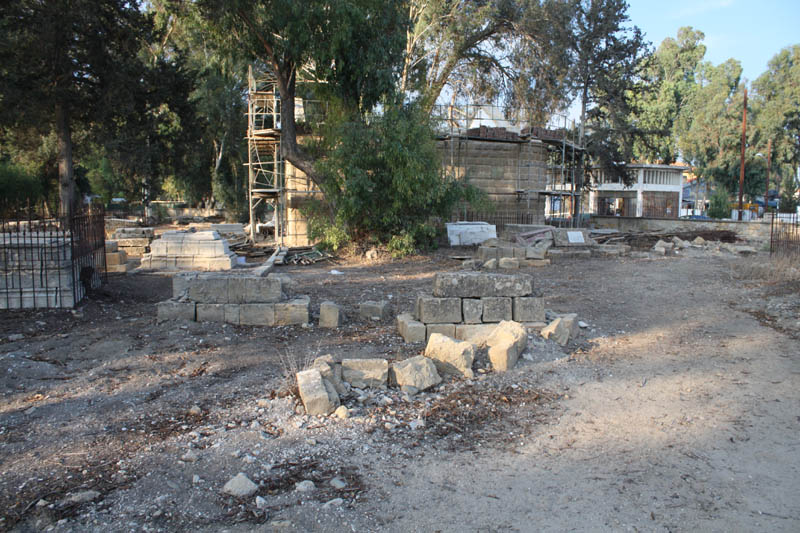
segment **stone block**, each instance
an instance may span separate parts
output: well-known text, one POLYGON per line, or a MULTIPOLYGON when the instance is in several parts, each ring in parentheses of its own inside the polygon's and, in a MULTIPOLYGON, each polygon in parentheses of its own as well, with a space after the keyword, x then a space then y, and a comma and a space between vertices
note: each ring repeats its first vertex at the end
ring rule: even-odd
POLYGON ((458 323, 462 321, 461 302, 461 298, 440 298, 424 296, 418 296, 416 306, 418 319, 425 324, 434 323, 458 323))
POLYGON ((505 320, 511 320, 513 317, 512 298, 508 297, 486 297, 481 299, 483 307, 482 321, 485 323, 499 322, 505 320))
POLYGON ((182 320, 189 320, 194 321, 196 318, 196 308, 194 302, 180 302, 172 300, 168 300, 157 303, 157 317, 161 320, 171 320, 175 319, 182 320))
POLYGON ((450 337, 454 337, 456 324, 429 324, 425 326, 426 328, 426 340, 430 339, 431 335, 435 333, 441 334, 450 337))
POLYGON ((502 321, 487 338, 486 342, 489 347, 488 353, 492 366, 493 370, 501 372, 507 371, 513 368, 522 352, 524 351, 527 345, 527 332, 524 326, 518 322, 506 321, 502 321))
POLYGON ((172 278, 172 286, 173 298, 177 298, 188 297, 188 291, 191 280, 198 276, 198 274, 194 272, 185 272, 181 273, 176 273, 172 278))
POLYGON ((228 290, 228 303, 273 303, 281 301, 282 293, 282 284, 280 280, 275 278, 251 276, 237 276, 227 276, 228 290))
POLYGON ((455 339, 466 341, 478 347, 484 346, 488 337, 497 326, 496 324, 458 324, 455 328, 455 339))
POLYGON ((524 247, 518 246, 520 247, 516 246, 513 249, 513 258, 522 260, 526 258, 526 250, 524 247))
POLYGON ((482 267, 485 270, 495 270, 497 267, 497 259, 493 258, 485 262, 482 267))
POLYGON ((473 298, 509 296, 526 296, 532 293, 533 287, 533 280, 529 275, 521 274, 506 274, 461 271, 455 272, 438 273, 434 280, 433 296, 444 298, 450 297, 473 298))
POLYGON ((569 314, 557 318, 540 331, 543 338, 552 340, 563 347, 569 342, 570 338, 574 336, 577 318, 576 314, 569 314))
POLYGON ((118 251, 116 252, 106 252, 106 265, 110 267, 111 266, 124 265, 127 261, 127 255, 125 251, 118 251))
POLYGON ((309 323, 309 312, 310 296, 303 296, 292 299, 286 302, 282 302, 274 304, 275 312, 275 325, 281 326, 284 325, 300 325, 309 323))
POLYGON ((105 247, 106 253, 113 252, 117 252, 118 250, 118 245, 117 241, 111 240, 106 240, 105 243, 105 247))
POLYGON ((465 298, 461 300, 462 306, 462 310, 463 322, 469 324, 478 324, 482 322, 482 316, 483 308, 482 301, 478 299, 465 298))
POLYGON ((555 245, 559 247, 581 247, 590 246, 596 243, 589 237, 589 230, 573 228, 554 228, 553 232, 555 245))
POLYGON ((521 263, 521 266, 537 268, 540 267, 548 266, 552 263, 550 259, 543 259, 539 260, 535 259, 527 259, 521 263))
POLYGON ((484 262, 491 259, 497 259, 497 247, 480 246, 477 251, 477 258, 484 262))
POLYGON ((240 308, 239 304, 225 304, 225 322, 229 324, 239 325, 240 321, 240 308))
POLYGON ((497 256, 498 260, 505 258, 513 258, 515 253, 513 246, 502 246, 497 248, 498 252, 497 256))
POLYGON ((347 393, 347 389, 343 383, 342 374, 342 368, 341 364, 335 362, 332 355, 325 355, 316 358, 312 364, 312 368, 318 369, 324 379, 332 384, 338 395, 343 395, 347 393))
POLYGON ((197 322, 225 322, 225 304, 218 304, 198 303, 196 306, 197 322))
POLYGON ((240 313, 239 324, 244 325, 272 326, 276 323, 275 310, 275 304, 264 303, 239 304, 240 313))
POLYGON ((441 378, 432 359, 419 355, 393 364, 394 375, 398 386, 402 387, 407 386, 413 387, 421 391, 436 385, 441 382, 441 378))
POLYGON ((413 319, 412 315, 408 313, 397 315, 397 327, 400 334, 406 343, 424 342, 426 339, 426 326, 422 323, 413 319))
POLYGON ((525 259, 530 259, 541 260, 545 259, 546 254, 547 250, 534 246, 530 246, 525 249, 526 250, 525 259))
POLYGON ((382 320, 389 318, 389 305, 388 301, 383 300, 379 301, 365 301, 360 304, 359 309, 359 313, 362 318, 367 319, 378 318, 382 320))
POLYGON ((513 300, 513 320, 517 322, 541 322, 545 320, 544 298, 535 297, 515 297, 513 300))
POLYGON ((296 373, 299 393, 307 414, 312 415, 327 415, 334 411, 339 404, 339 398, 332 386, 327 386, 319 370, 314 368, 296 373))
POLYGON ((342 362, 342 379, 352 386, 357 388, 376 387, 385 387, 388 382, 388 378, 389 368, 388 361, 384 359, 375 358, 373 359, 344 359, 342 362))
POLYGON ((505 257, 498 260, 498 267, 502 269, 518 269, 520 265, 519 260, 515 258, 507 258, 505 257))
POLYGON ((341 324, 343 312, 341 307, 333 302, 329 301, 320 303, 320 311, 319 326, 325 328, 338 328, 341 324))
POLYGON ((424 353, 425 357, 432 359, 439 373, 442 374, 459 375, 470 379, 474 377, 472 366, 475 357, 473 345, 468 342, 460 341, 438 333, 433 333, 429 339, 424 353))
MULTIPOLYGON (((189 299, 199 303, 239 303, 230 301, 228 295, 228 279, 226 276, 205 274, 196 276, 192 278, 185 278, 185 283, 188 289, 187 292, 189 299)), ((173 291, 176 285, 173 281, 173 291)))

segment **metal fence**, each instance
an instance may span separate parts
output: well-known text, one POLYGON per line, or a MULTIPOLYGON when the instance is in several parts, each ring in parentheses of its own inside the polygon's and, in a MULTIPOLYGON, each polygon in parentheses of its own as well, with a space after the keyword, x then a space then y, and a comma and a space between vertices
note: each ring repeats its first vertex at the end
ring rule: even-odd
POLYGON ((44 205, 8 206, 4 205, 0 207, 0 309, 73 308, 84 298, 88 290, 99 287, 106 279, 104 213, 102 207, 91 207, 64 218, 50 216, 44 205))
POLYGON ((791 255, 800 257, 800 217, 796 214, 778 214, 773 216, 771 224, 770 251, 771 255, 791 255))

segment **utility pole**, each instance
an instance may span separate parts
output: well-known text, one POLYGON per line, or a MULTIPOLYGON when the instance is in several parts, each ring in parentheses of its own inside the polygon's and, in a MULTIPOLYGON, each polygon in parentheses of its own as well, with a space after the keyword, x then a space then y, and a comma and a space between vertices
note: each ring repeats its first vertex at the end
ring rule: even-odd
POLYGON ((740 175, 739 182, 738 205, 738 220, 742 222, 743 200, 743 190, 745 170, 745 156, 746 134, 747 104, 747 88, 744 88, 743 118, 742 123, 741 150, 740 175))
POLYGON ((764 208, 764 219, 766 220, 768 205, 769 190, 770 180, 771 158, 771 139, 768 139, 767 156, 767 163, 766 186, 764 200, 765 203, 764 208))

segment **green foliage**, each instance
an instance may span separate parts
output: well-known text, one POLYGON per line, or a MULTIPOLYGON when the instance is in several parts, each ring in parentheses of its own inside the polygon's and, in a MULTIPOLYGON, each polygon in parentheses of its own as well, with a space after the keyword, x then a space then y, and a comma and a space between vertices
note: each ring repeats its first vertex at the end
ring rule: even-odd
POLYGON ((729 196, 727 191, 722 187, 717 187, 709 202, 708 216, 712 218, 719 219, 730 218, 729 196))
POLYGON ((782 183, 779 205, 779 211, 783 213, 795 213, 798 206, 798 200, 796 196, 798 189, 797 184, 792 176, 787 176, 782 183))
POLYGON ((37 177, 31 174, 21 167, 8 162, 4 162, 0 161, 0 198, 2 198, 2 202, 12 205, 21 205, 27 203, 36 203, 41 199, 43 191, 41 184, 37 177))

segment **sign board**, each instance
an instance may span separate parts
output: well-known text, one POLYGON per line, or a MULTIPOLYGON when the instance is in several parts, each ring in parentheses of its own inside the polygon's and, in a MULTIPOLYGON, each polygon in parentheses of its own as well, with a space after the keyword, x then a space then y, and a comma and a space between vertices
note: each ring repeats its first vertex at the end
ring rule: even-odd
POLYGON ((572 244, 584 244, 585 242, 582 231, 567 231, 568 242, 572 244))

